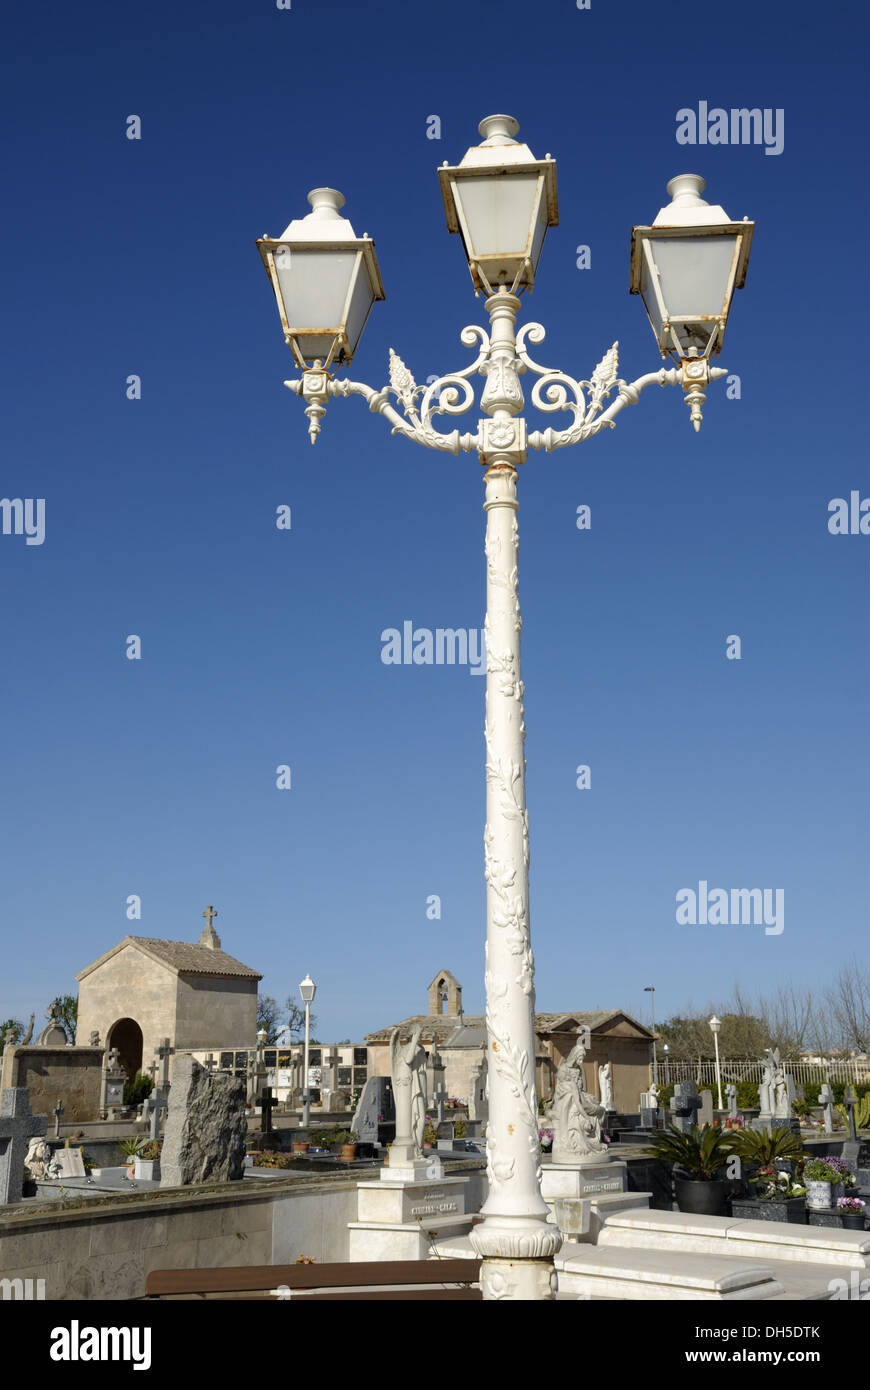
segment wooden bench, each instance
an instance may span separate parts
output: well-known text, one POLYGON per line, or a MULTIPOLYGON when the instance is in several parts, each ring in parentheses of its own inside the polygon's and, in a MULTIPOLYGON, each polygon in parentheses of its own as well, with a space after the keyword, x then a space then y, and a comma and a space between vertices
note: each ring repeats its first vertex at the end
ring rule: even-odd
POLYGON ((146 1298, 276 1299, 361 1300, 481 1301, 482 1295, 478 1284, 481 1261, 474 1259, 453 1258, 441 1260, 339 1263, 280 1266, 259 1266, 188 1270, 157 1270, 150 1273, 146 1280, 146 1298))

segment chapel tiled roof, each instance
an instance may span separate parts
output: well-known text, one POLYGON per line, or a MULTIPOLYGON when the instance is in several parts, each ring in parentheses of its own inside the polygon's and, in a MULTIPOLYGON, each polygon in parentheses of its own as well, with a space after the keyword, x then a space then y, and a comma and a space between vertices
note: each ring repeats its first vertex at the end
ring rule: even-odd
POLYGON ((223 951, 192 943, 131 936, 129 940, 143 947, 165 964, 181 972, 207 975, 240 977, 259 980, 263 977, 260 973, 223 951))
MULTIPOLYGON (((421 1029, 421 1041, 426 1042, 435 1042, 441 1047, 448 1037, 462 1025, 468 1029, 485 1033, 486 1022, 484 1016, 451 1016, 443 1015, 413 1016, 383 1029, 365 1035, 365 1041, 369 1043, 388 1041, 393 1028, 398 1027, 403 1035, 409 1035, 418 1025, 421 1029)), ((560 1032, 560 1024, 576 1023, 593 1031, 611 1019, 618 1017, 624 1017, 644 1031, 649 1031, 619 1008, 589 1011, 567 1011, 559 1013, 536 1013, 535 1018, 536 1033, 560 1032)))

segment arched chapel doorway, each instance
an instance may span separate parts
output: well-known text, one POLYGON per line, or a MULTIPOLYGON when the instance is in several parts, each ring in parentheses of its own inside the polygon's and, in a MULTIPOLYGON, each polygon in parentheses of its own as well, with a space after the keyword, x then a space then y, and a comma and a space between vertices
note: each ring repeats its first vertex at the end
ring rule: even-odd
POLYGON ((143 1034, 139 1025, 132 1018, 123 1018, 115 1023, 109 1031, 107 1042, 107 1049, 117 1048, 121 1064, 131 1081, 141 1072, 143 1057, 143 1034))

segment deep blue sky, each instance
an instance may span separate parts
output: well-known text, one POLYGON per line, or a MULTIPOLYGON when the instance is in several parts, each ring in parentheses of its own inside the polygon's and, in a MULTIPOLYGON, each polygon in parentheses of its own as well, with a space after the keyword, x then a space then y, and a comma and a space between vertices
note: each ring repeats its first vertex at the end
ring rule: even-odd
POLYGON ((711 388, 701 435, 694 437, 679 390, 651 388, 605 435, 572 450, 532 455, 519 481, 533 924, 539 1010, 621 1006, 642 1017, 654 983, 658 1016, 744 988, 819 984, 868 939, 867 596, 870 537, 828 535, 828 499, 870 489, 866 442, 866 14, 860 7, 777 2, 696 8, 603 0, 580 12, 572 0, 449 0, 436 6, 264 1, 71 6, 53 1, 9 13, 5 25, 4 496, 46 498, 45 544, 0 535, 4 631, 0 1018, 38 1011, 126 932, 194 941, 212 901, 225 948, 265 973, 264 990, 283 999, 308 970, 317 981, 321 1037, 353 1037, 425 1007, 425 985, 445 966, 461 980, 468 1012, 483 1008, 483 681, 462 668, 383 666, 379 633, 388 626, 480 627, 484 616, 482 479, 476 458, 432 454, 398 438, 357 399, 333 402, 313 451, 300 404, 280 383, 293 372, 254 239, 305 213, 310 187, 340 187, 357 232, 374 236, 388 299, 375 306, 351 375, 382 386, 392 345, 420 379, 468 364, 461 326, 484 321, 457 238, 446 234, 435 166, 461 158, 483 114, 510 111, 536 154, 558 158, 561 225, 549 232, 528 316, 548 327, 537 357, 585 377, 615 337, 628 380, 660 365, 641 302, 627 293, 630 226, 653 219, 675 172, 704 173, 710 200, 758 222, 747 285, 737 296, 721 363, 741 377, 740 401, 711 388), (687 149, 676 144, 676 111, 699 103, 785 109, 785 152, 769 157, 759 145, 687 149), (712 886, 784 888, 786 929, 676 926, 674 894, 703 878, 712 886), (592 765, 592 790, 575 789, 577 764, 592 765), (142 921, 126 920, 126 896, 142 895, 142 921), (275 789, 275 768, 292 765, 292 791, 275 789), (575 529, 578 504, 592 505, 592 531, 575 529), (124 398, 128 374, 142 376, 142 401, 124 398), (442 896, 441 922, 426 920, 427 894, 442 896), (142 636, 143 660, 125 659, 129 633, 142 636), (142 117, 142 141, 124 138, 128 114, 142 117), (294 509, 290 533, 273 524, 280 503, 294 509), (743 640, 742 661, 724 658, 730 633, 743 640), (575 269, 577 245, 591 246, 591 269, 575 269), (425 138, 430 114, 442 118, 442 140, 425 138))

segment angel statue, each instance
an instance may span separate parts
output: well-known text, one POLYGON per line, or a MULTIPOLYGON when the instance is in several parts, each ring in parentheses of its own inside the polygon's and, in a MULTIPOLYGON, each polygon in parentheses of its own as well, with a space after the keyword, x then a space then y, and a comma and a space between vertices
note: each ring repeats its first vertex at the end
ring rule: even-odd
POLYGON ((602 1121, 606 1113, 604 1106, 584 1089, 583 1061, 587 1048, 579 1042, 563 1060, 558 1070, 553 1098, 548 1111, 548 1116, 554 1132, 552 1155, 554 1163, 580 1164, 607 1159, 607 1147, 600 1139, 602 1121))
POLYGON ((401 1045, 399 1028, 393 1029, 390 1038, 391 1075, 396 1117, 396 1135, 391 1150, 400 1159, 422 1158, 426 1119, 426 1073, 427 1055, 420 1043, 421 1028, 416 1026, 407 1044, 401 1045))

